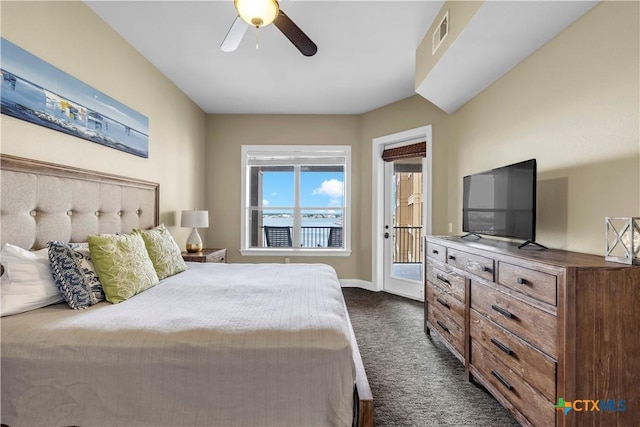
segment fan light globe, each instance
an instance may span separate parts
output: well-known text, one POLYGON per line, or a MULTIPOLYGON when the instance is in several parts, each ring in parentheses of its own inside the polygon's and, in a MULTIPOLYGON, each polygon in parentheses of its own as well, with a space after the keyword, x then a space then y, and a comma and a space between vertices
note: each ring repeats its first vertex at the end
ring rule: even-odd
POLYGON ((279 7, 276 0, 234 0, 235 7, 240 17, 245 21, 256 28, 268 25, 274 21, 277 16, 279 11, 279 7))

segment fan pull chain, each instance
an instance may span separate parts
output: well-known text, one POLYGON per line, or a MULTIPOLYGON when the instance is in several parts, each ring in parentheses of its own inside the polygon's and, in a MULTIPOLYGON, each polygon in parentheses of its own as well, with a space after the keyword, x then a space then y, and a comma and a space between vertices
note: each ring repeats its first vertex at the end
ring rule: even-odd
POLYGON ((259 28, 260 27, 256 26, 256 49, 259 49, 259 28))

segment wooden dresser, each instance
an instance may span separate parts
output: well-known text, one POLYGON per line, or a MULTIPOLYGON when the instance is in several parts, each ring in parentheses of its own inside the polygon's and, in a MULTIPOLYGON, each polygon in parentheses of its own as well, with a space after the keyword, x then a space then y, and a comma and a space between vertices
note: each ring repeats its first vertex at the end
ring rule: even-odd
POLYGON ((426 237, 425 332, 437 334, 451 351, 464 365, 467 377, 480 383, 524 426, 640 426, 640 267, 608 262, 603 257, 529 246, 519 249, 512 243, 471 236, 465 239, 458 237, 426 237), (568 403, 572 409, 566 413, 559 406, 568 403))

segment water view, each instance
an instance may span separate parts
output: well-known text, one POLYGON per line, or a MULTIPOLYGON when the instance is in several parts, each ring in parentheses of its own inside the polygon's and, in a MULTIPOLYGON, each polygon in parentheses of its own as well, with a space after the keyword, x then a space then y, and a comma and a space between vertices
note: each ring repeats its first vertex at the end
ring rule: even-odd
MULTIPOLYGON (((329 214, 311 214, 311 215, 302 215, 302 226, 319 227, 342 227, 342 216, 329 214)), ((267 226, 293 226, 293 217, 289 214, 265 214, 263 217, 263 224, 267 226)))

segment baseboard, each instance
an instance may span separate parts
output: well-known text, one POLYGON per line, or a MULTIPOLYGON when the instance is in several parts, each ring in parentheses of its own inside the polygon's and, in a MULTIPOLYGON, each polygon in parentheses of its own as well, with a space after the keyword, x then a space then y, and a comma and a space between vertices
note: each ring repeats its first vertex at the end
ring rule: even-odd
POLYGON ((384 292, 395 295, 420 302, 424 302, 424 299, 419 298, 400 292, 393 291, 386 289, 382 291, 384 292))
POLYGON ((372 282, 359 279, 339 279, 341 286, 346 288, 350 287, 354 287, 363 289, 376 292, 377 291, 374 286, 372 282))
MULTIPOLYGON (((359 279, 339 279, 342 288, 347 288, 352 287, 359 288, 367 290, 374 292, 379 292, 381 291, 375 288, 372 282, 367 281, 359 279)), ((384 292, 421 302, 424 302, 424 300, 408 295, 398 292, 387 290, 381 290, 384 292)))

